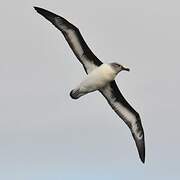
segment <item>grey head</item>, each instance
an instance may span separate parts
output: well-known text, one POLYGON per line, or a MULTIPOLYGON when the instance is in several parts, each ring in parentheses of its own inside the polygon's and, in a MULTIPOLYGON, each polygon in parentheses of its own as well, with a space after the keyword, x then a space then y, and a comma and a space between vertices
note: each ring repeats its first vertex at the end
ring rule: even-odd
POLYGON ((120 64, 119 64, 115 62, 111 63, 110 62, 111 67, 115 70, 117 74, 121 71, 123 70, 127 71, 131 71, 130 70, 129 68, 126 68, 120 64))

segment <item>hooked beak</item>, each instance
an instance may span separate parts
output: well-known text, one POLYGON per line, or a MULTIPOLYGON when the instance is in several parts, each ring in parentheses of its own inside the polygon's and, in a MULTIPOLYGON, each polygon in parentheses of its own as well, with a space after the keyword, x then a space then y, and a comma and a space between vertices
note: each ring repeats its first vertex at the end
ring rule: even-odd
POLYGON ((128 68, 122 67, 122 70, 129 71, 131 70, 128 68))

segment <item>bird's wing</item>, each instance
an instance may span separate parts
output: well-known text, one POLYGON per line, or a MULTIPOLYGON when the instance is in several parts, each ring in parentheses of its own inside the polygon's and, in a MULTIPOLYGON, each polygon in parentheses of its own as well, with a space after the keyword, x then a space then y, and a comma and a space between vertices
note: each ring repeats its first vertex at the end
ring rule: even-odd
POLYGON ((112 81, 112 82, 102 89, 100 91, 106 99, 112 108, 117 114, 119 117, 123 119, 123 120, 127 125, 130 129, 133 137, 135 141, 139 154, 139 157, 144 164, 145 160, 145 146, 144 133, 139 114, 135 111, 125 99, 117 86, 115 81, 112 81))
POLYGON ((68 43, 74 53, 80 62, 83 66, 87 74, 93 70, 97 67, 101 65, 102 63, 93 53, 88 46, 82 36, 79 30, 79 29, 62 17, 44 9, 38 7, 34 7, 37 12, 43 16, 52 23, 55 27, 61 31, 68 43))

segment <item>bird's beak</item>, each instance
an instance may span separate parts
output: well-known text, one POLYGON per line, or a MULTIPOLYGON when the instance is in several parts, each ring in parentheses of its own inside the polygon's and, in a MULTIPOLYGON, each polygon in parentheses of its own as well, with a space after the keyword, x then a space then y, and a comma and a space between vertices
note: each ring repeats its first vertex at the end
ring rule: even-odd
POLYGON ((122 70, 129 71, 131 70, 128 68, 122 67, 122 70))

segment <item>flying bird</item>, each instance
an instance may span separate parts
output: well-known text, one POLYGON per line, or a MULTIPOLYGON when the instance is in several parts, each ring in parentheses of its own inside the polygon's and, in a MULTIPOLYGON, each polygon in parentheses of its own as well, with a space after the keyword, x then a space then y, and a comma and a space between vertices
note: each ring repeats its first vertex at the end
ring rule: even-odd
POLYGON ((64 18, 47 10, 38 7, 34 7, 35 10, 53 24, 56 28, 60 30, 63 35, 77 58, 82 65, 87 75, 85 79, 74 89, 70 92, 70 96, 74 99, 77 99, 84 95, 97 90, 103 95, 109 104, 112 108, 117 114, 126 124, 129 128, 135 141, 141 161, 144 163, 145 161, 145 143, 144 132, 139 114, 135 111, 133 107, 129 104, 123 96, 114 80, 118 73, 122 71, 129 71, 129 69, 123 66, 118 63, 112 62, 114 63, 102 63, 94 54, 90 49, 83 38, 78 28, 69 22, 64 18))

